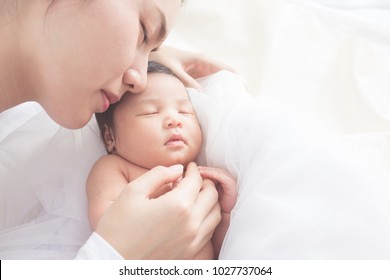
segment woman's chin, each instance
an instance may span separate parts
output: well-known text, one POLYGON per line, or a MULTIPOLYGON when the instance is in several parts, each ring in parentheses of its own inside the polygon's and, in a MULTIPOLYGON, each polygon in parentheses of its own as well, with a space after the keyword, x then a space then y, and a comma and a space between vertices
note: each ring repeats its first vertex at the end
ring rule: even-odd
POLYGON ((92 117, 92 114, 84 114, 82 115, 74 115, 61 118, 57 118, 54 116, 50 116, 57 124, 67 129, 79 129, 83 127, 89 122, 92 117))

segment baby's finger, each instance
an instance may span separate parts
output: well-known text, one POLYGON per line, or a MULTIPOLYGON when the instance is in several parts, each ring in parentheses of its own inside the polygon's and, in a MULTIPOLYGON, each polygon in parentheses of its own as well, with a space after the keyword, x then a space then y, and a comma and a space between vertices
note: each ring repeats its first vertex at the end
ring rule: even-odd
POLYGON ((190 205, 193 205, 196 201, 202 186, 202 178, 199 172, 197 165, 194 163, 190 163, 187 167, 185 174, 182 179, 178 182, 173 190, 165 195, 171 196, 175 196, 181 200, 184 201, 190 205))
POLYGON ((198 166, 200 174, 201 174, 203 178, 207 178, 212 180, 220 184, 225 193, 235 192, 235 187, 236 181, 234 177, 230 173, 223 169, 208 167, 202 166, 198 166))

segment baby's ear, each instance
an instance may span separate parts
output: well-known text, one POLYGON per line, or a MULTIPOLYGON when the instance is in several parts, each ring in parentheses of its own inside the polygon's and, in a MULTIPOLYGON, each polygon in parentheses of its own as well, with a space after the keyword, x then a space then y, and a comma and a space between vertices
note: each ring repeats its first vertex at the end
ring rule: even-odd
POLYGON ((113 152, 115 149, 115 139, 114 134, 112 129, 106 125, 104 127, 103 139, 106 149, 109 154, 113 152))

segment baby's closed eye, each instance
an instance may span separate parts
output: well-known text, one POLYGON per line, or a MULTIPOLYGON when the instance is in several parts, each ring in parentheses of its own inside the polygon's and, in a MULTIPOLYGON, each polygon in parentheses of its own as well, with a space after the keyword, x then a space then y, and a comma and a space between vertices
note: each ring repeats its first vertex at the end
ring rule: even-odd
POLYGON ((139 116, 151 116, 156 115, 160 112, 156 111, 146 111, 142 112, 136 115, 139 116))

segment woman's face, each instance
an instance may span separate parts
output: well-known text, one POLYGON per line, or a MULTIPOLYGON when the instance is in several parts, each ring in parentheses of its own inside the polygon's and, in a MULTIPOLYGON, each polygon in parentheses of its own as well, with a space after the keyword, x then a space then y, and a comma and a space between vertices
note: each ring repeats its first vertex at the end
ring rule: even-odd
POLYGON ((41 24, 35 26, 40 33, 36 51, 40 54, 30 64, 32 75, 27 82, 35 98, 55 121, 66 128, 80 128, 88 122, 94 112, 103 112, 108 108, 109 104, 118 101, 125 92, 139 93, 145 87, 147 63, 149 54, 158 48, 170 30, 181 6, 181 0, 60 0, 56 1, 40 1, 53 3, 46 11, 41 24))

